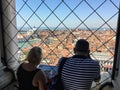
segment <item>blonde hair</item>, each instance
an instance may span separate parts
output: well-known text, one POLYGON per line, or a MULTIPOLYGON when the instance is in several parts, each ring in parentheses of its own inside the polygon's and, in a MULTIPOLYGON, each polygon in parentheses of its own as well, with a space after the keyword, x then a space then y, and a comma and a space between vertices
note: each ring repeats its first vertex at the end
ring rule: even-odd
POLYGON ((26 59, 27 59, 29 63, 31 63, 35 65, 38 65, 40 62, 42 58, 42 49, 39 47, 33 47, 29 52, 26 59))

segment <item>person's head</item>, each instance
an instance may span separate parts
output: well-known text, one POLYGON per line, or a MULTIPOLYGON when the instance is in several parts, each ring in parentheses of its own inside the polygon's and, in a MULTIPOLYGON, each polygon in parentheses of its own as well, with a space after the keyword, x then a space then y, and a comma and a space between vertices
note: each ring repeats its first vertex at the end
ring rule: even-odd
POLYGON ((78 55, 83 55, 88 56, 90 51, 89 48, 89 42, 84 39, 79 39, 76 43, 74 50, 74 53, 78 55))
POLYGON ((29 63, 31 63, 35 65, 38 65, 40 62, 42 58, 42 49, 40 47, 36 47, 36 46, 32 48, 29 52, 26 59, 27 59, 29 63))

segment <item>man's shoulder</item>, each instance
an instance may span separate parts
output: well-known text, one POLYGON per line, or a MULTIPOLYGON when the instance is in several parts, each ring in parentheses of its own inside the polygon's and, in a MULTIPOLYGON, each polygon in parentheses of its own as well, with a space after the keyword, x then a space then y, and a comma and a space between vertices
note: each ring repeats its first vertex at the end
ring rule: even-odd
POLYGON ((58 62, 58 65, 56 66, 60 67, 60 65, 66 62, 67 59, 68 61, 69 57, 61 57, 58 62))
POLYGON ((99 61, 97 60, 91 59, 92 62, 99 63, 99 61))
POLYGON ((64 60, 67 60, 71 58, 72 57, 61 57, 58 62, 59 63, 60 63, 64 60))
POLYGON ((88 60, 95 62, 99 62, 99 61, 91 58, 88 60))
POLYGON ((89 62, 96 64, 99 64, 99 61, 98 60, 90 59, 89 58, 89 62))

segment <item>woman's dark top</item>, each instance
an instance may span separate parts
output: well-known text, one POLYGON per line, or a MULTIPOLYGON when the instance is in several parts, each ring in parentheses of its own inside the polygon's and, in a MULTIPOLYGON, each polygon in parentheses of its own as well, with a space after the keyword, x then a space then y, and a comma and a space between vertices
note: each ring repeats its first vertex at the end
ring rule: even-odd
POLYGON ((39 90, 39 88, 38 87, 34 87, 32 84, 32 83, 34 76, 40 69, 38 69, 31 71, 27 71, 22 68, 22 63, 18 69, 17 74, 17 78, 19 83, 19 87, 18 90, 39 90))

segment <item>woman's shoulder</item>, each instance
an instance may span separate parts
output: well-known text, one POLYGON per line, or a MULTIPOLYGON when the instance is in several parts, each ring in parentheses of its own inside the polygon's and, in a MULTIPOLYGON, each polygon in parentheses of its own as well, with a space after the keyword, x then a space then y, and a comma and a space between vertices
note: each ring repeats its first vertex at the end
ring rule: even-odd
POLYGON ((46 76, 45 75, 44 71, 40 70, 42 69, 37 69, 38 73, 37 71, 36 75, 38 77, 46 76))
MULTIPOLYGON (((47 78, 45 76, 44 72, 42 70, 40 70, 36 73, 36 75, 34 76, 32 83, 33 86, 38 87, 39 86, 39 88, 41 89, 41 88, 46 88, 47 78)), ((43 90, 43 89, 42 90, 43 90)), ((45 89, 44 90, 45 90, 45 89)))
POLYGON ((34 77, 34 79, 36 79, 38 81, 47 81, 47 78, 45 73, 43 72, 45 71, 39 70, 34 77))

